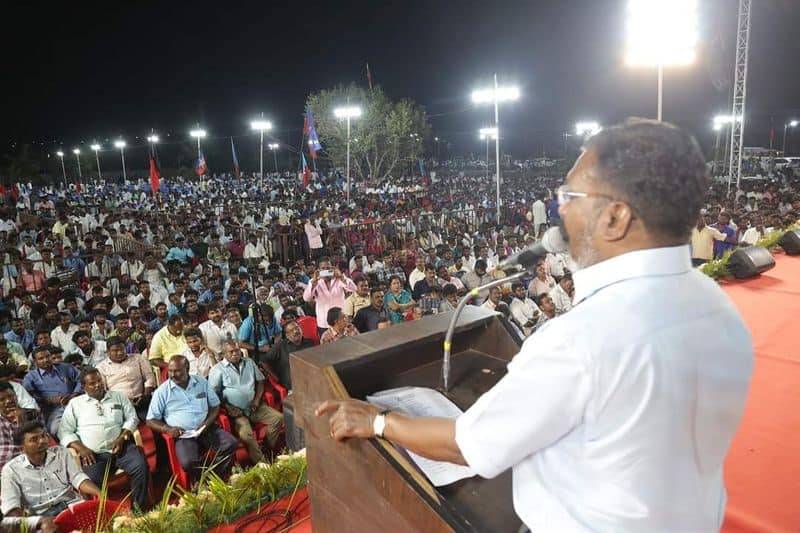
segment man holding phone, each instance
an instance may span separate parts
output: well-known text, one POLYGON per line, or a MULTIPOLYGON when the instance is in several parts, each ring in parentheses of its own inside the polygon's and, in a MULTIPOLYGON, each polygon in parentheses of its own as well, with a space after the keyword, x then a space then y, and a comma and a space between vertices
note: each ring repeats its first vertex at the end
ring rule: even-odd
POLYGON ((306 286, 302 298, 307 302, 315 302, 315 312, 320 337, 330 327, 326 320, 328 310, 334 307, 343 308, 347 293, 356 292, 357 288, 354 282, 349 278, 343 275, 339 268, 332 269, 329 259, 322 259, 319 264, 319 270, 314 271, 310 284, 306 286))

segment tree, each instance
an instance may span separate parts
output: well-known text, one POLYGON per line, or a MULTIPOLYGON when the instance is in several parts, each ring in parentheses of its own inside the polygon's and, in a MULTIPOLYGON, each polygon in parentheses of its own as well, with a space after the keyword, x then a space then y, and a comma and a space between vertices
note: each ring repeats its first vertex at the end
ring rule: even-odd
POLYGON ((363 110, 360 118, 351 120, 351 167, 360 178, 385 178, 398 169, 401 162, 421 157, 423 145, 431 130, 423 107, 408 99, 392 102, 379 87, 370 90, 352 84, 314 93, 307 98, 307 104, 312 109, 319 138, 336 167, 345 167, 346 161, 347 135, 346 121, 335 117, 334 108, 346 105, 358 105, 363 110))

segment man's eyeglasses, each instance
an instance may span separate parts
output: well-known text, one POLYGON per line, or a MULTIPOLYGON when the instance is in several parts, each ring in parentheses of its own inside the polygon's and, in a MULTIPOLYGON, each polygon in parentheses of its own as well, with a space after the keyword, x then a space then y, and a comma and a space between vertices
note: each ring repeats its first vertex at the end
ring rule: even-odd
POLYGON ((606 198, 612 200, 616 200, 612 196, 600 193, 591 193, 572 191, 568 190, 567 185, 562 185, 557 189, 556 194, 559 206, 567 204, 571 199, 575 198, 598 197, 606 198))

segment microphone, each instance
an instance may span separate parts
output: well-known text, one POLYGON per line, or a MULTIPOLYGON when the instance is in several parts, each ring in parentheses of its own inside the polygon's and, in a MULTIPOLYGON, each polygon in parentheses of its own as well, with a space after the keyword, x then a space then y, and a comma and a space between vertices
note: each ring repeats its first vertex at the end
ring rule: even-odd
POLYGON ((499 264, 497 268, 501 270, 505 270, 510 267, 520 266, 522 269, 527 270, 535 266, 538 259, 548 253, 557 253, 566 251, 568 247, 561 230, 560 226, 555 226, 548 229, 544 234, 541 240, 508 257, 506 260, 499 264))

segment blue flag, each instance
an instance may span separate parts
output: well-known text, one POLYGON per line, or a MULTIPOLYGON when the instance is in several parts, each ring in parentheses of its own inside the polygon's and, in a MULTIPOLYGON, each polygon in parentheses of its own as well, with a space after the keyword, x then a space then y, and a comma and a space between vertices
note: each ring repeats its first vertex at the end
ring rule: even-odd
POLYGON ((322 150, 315 127, 312 109, 309 105, 306 111, 306 118, 304 128, 304 132, 308 137, 308 145, 310 154, 313 159, 317 158, 316 152, 322 150))
POLYGON ((240 173, 240 169, 239 164, 234 145, 233 139, 231 136, 231 142, 232 156, 235 174, 236 178, 239 179, 241 178, 240 173))

